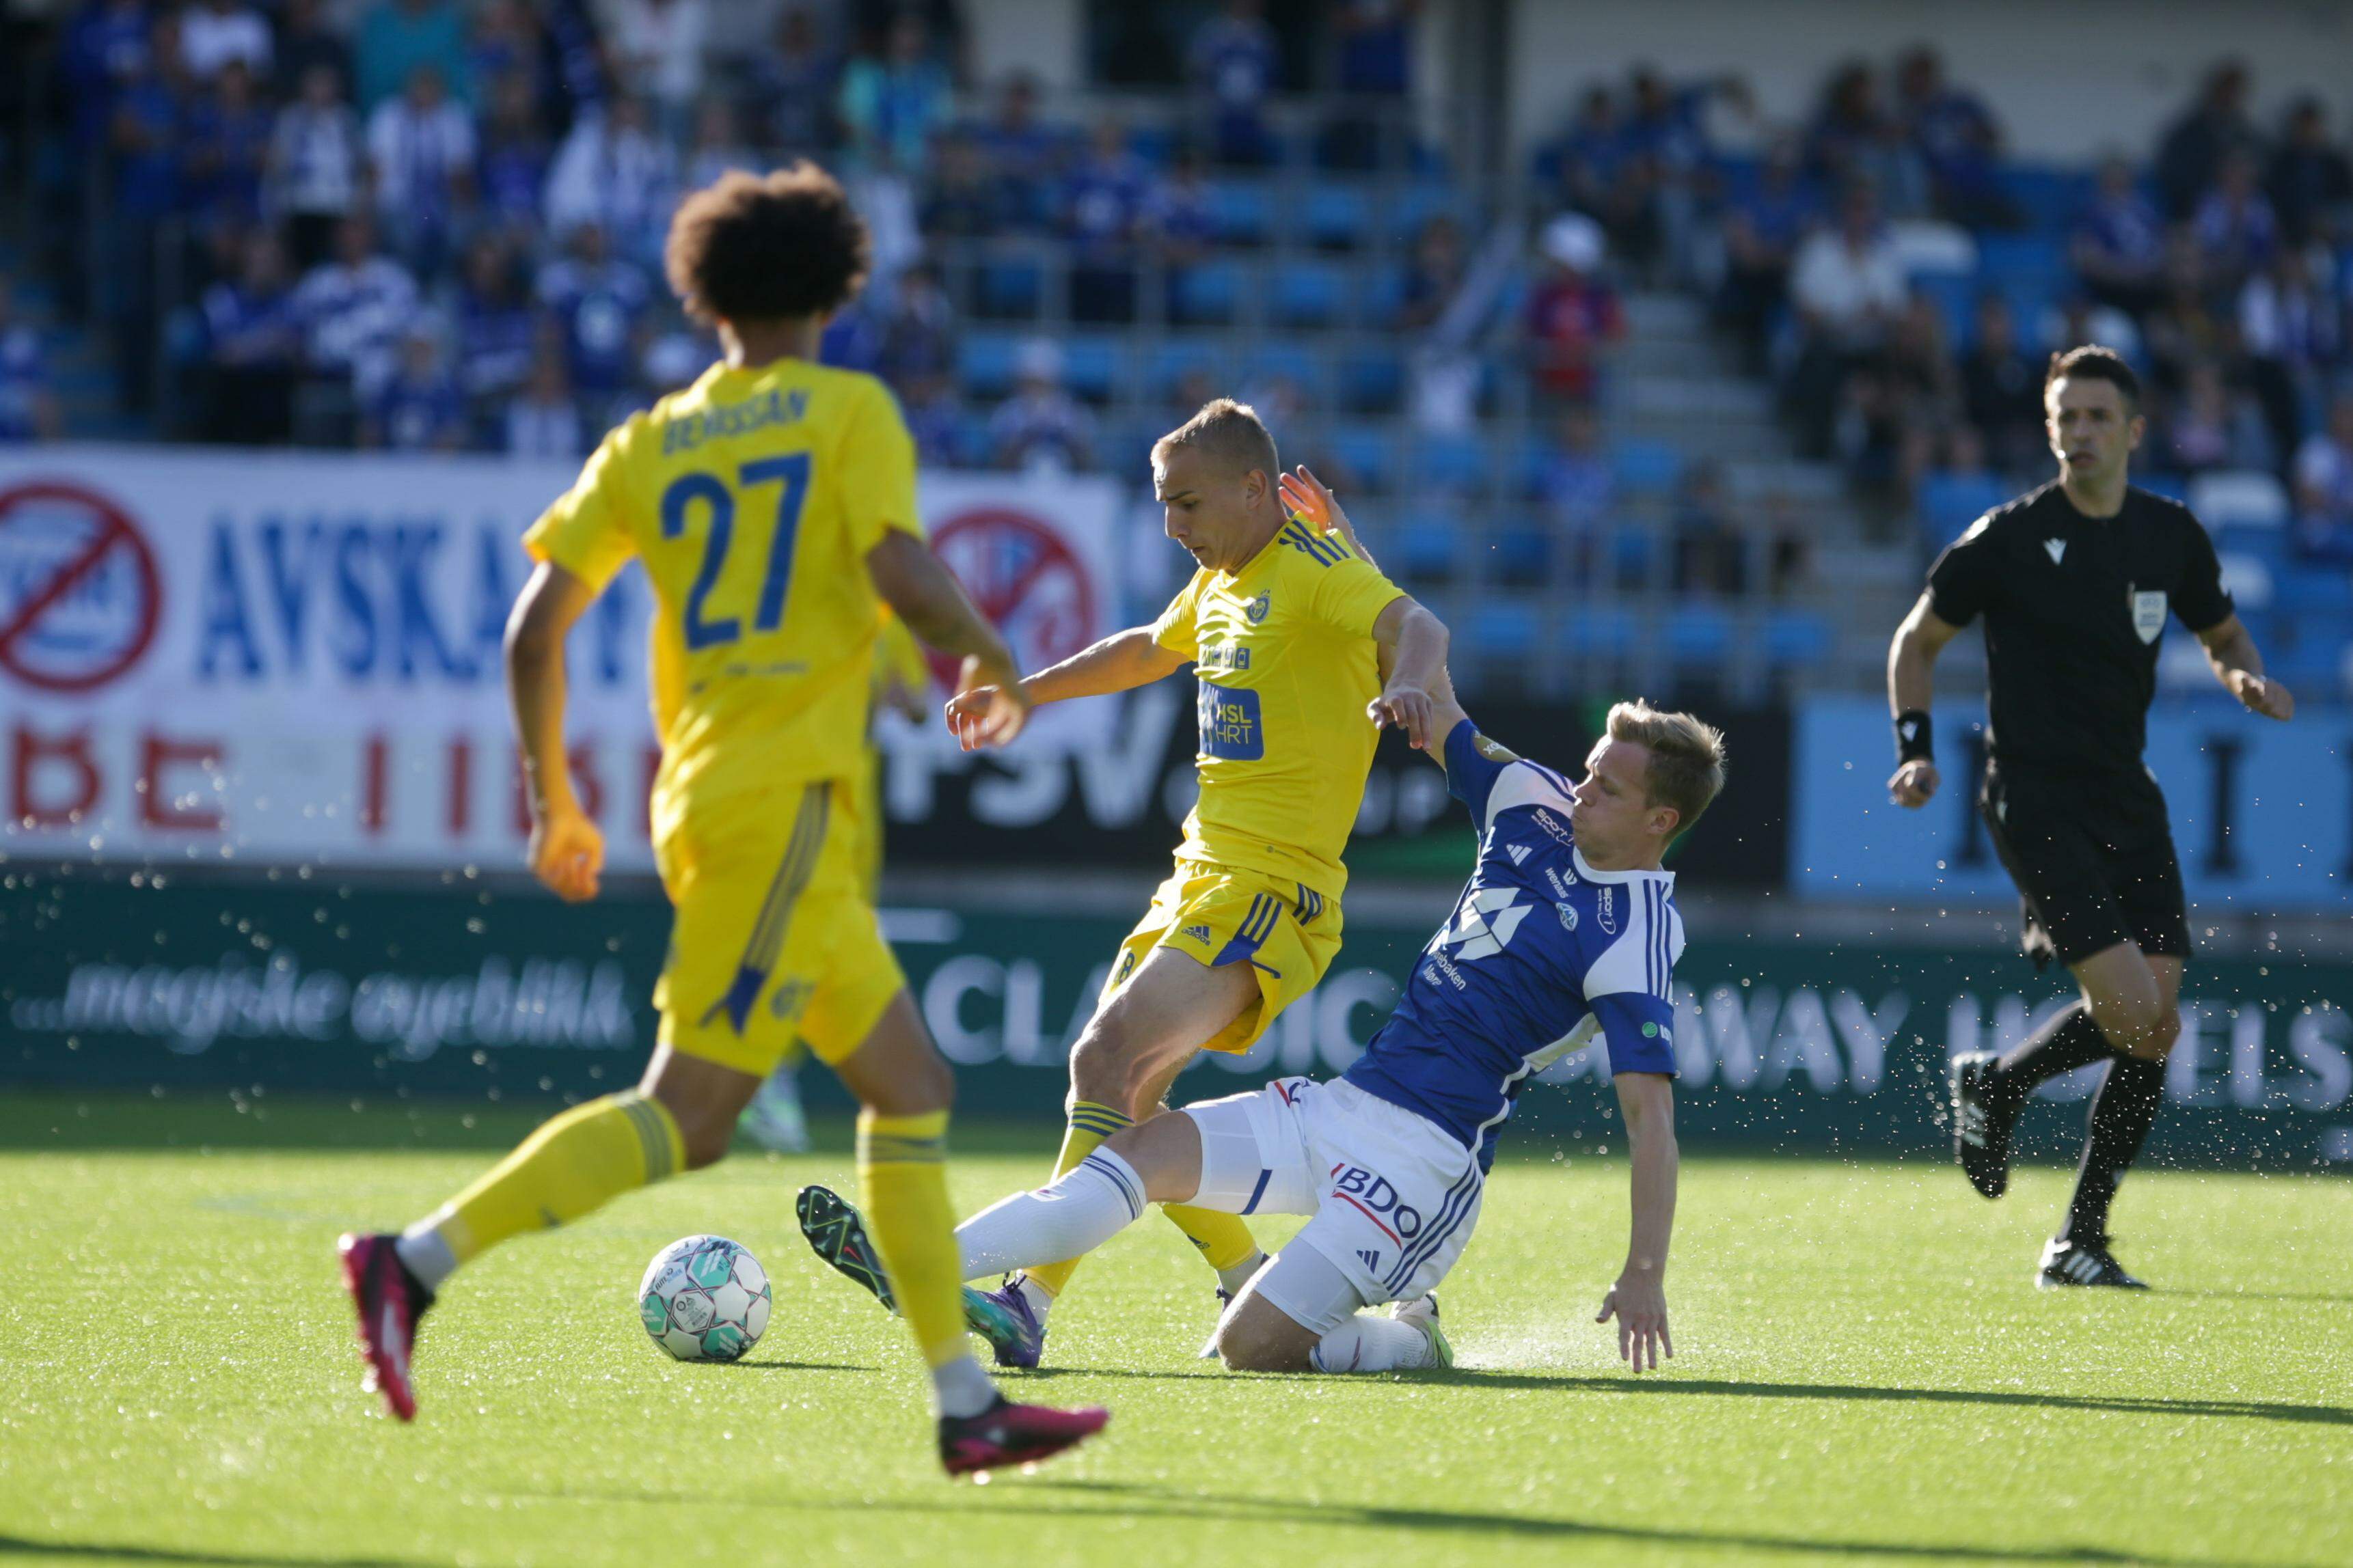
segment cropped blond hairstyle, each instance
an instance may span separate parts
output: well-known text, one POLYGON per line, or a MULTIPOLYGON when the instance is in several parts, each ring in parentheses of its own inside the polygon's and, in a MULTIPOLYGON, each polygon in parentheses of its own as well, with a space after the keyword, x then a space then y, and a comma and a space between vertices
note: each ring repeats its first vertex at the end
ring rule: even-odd
POLYGON ((1649 756, 1645 798, 1650 805, 1670 806, 1679 814, 1674 837, 1690 829, 1720 792, 1725 780, 1725 749, 1723 732, 1687 713, 1659 710, 1640 700, 1615 703, 1607 714, 1607 732, 1611 740, 1644 747, 1649 756))

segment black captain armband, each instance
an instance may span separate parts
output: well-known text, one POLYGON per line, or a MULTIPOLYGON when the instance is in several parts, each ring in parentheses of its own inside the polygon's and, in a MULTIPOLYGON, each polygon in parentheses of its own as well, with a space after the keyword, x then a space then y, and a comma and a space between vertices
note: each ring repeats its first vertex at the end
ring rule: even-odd
POLYGON ((1910 710, 1898 714, 1894 721, 1899 764, 1918 761, 1934 762, 1932 719, 1930 713, 1922 710, 1910 710))

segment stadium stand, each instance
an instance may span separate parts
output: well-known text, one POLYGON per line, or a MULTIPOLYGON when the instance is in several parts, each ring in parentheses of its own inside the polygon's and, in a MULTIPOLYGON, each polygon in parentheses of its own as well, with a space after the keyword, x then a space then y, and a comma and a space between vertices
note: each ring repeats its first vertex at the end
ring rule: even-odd
POLYGON ((578 406, 579 440, 690 374, 709 346, 659 288, 659 216, 679 190, 727 166, 811 154, 840 168, 877 231, 876 278, 827 351, 923 394, 937 451, 987 463, 1008 449, 989 430, 1036 338, 1057 345, 1053 377, 1102 426, 1087 459, 1142 483, 1142 442, 1203 396, 1229 390, 1268 405, 1288 452, 1321 467, 1418 592, 1481 595, 1482 668, 1533 658, 1532 685, 1556 695, 1587 658, 1594 595, 1621 600, 1633 665, 1757 694, 1766 681, 1865 686, 1924 558, 2042 471, 2033 405, 2046 348, 2089 334, 2118 343, 2147 373, 2149 484, 2189 496, 2234 558, 2261 564, 2273 617, 2332 687, 2349 650, 2335 613, 2353 542, 2353 404, 2345 404, 2348 159, 2320 104, 2298 103, 2274 134, 2220 77, 2145 163, 2093 169, 2005 160, 1990 113, 1926 51, 1829 71, 1816 112, 1731 151, 1709 141, 1718 84, 1579 81, 1524 167, 1476 179, 1396 108, 1303 94, 1228 105, 1204 89, 1046 97, 1033 84, 964 81, 950 34, 791 26, 658 62, 630 58, 583 0, 482 7, 415 0, 435 28, 394 26, 381 3, 340 32, 311 5, 274 16, 266 58, 197 58, 170 8, 72 7, 47 26, 26 90, 0 268, 15 306, 1 306, 0 436, 416 441, 491 448, 565 425, 509 417, 509 405, 563 387, 578 406), (934 265, 946 293, 918 331, 898 319, 897 278, 920 258, 934 265), (1725 466, 1699 571, 1684 489, 1700 458, 1725 466), (282 427, 223 425, 205 413, 227 387, 284 402, 282 427), (1605 462, 1560 465, 1562 414, 1589 411, 1605 462), (381 417, 453 394, 462 420, 381 417))

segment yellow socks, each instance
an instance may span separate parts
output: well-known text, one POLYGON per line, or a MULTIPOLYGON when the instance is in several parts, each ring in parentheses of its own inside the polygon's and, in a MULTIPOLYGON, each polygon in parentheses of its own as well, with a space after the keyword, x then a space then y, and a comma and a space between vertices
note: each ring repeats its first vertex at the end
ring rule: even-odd
POLYGON ((501 1163, 403 1238, 402 1257, 431 1289, 450 1270, 490 1247, 524 1231, 556 1226, 590 1214, 613 1197, 678 1173, 684 1164, 683 1139, 675 1120, 662 1104, 631 1089, 579 1105, 545 1122, 501 1163))
POLYGON ((858 1124, 857 1161, 863 1214, 891 1282, 900 1313, 908 1323, 928 1364, 937 1369, 969 1356, 961 1296, 962 1278, 944 1168, 947 1111, 908 1117, 884 1117, 862 1110, 858 1124))
MULTIPOLYGON (((1109 1138, 1132 1124, 1130 1117, 1112 1107, 1081 1100, 1071 1108, 1054 1173, 1056 1178, 1076 1169, 1086 1157, 1109 1138)), ((1060 1294, 1079 1264, 1076 1258, 1027 1269, 1026 1279, 1050 1297, 1060 1294)))
POLYGON ((1260 1257, 1259 1248, 1247 1225, 1235 1215, 1186 1205, 1164 1205, 1163 1212, 1193 1243, 1226 1284, 1226 1276, 1260 1257))

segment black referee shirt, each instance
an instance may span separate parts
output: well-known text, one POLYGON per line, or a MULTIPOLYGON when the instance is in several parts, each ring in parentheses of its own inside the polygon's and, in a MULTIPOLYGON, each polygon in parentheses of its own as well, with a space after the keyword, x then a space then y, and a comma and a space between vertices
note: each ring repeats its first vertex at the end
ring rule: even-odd
POLYGON ((1941 554, 1928 574, 1930 608, 1957 627, 1984 615, 1989 672, 1989 754, 1999 762, 2085 771, 2139 769, 2162 633, 2168 612, 2194 632, 2211 629, 2233 613, 2207 531, 2185 506, 2137 489, 2129 489, 2117 516, 2097 520, 2080 513, 2056 480, 1987 514, 1941 554))

